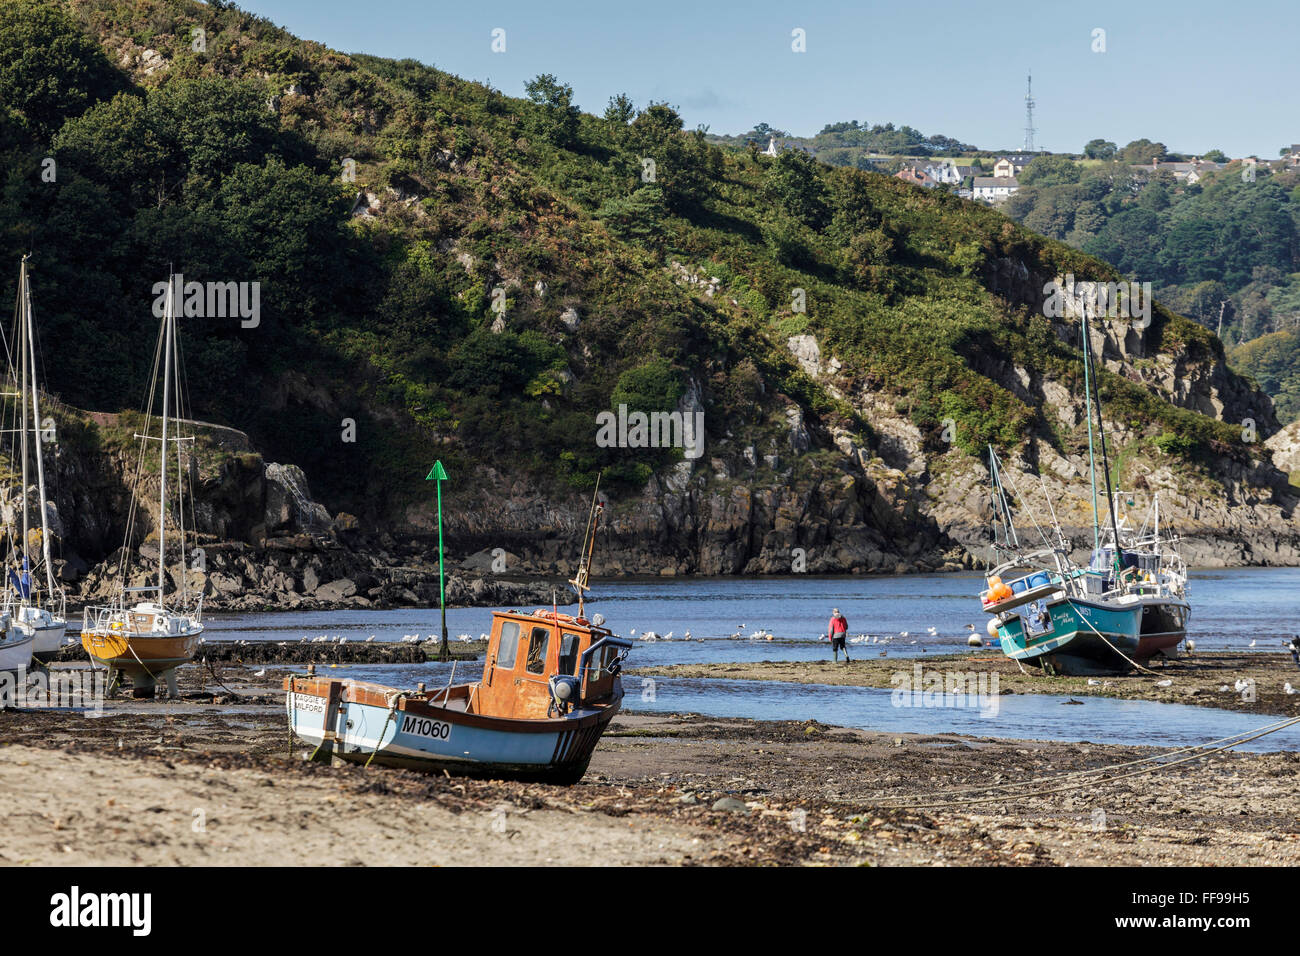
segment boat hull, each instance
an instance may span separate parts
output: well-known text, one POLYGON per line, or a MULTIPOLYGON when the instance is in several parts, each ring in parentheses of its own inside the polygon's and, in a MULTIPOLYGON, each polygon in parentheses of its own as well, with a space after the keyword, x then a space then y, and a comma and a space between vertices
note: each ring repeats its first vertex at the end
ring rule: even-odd
POLYGON ((286 679, 286 707, 293 732, 307 743, 331 750, 332 755, 346 761, 465 776, 540 780, 571 785, 583 777, 600 737, 621 706, 621 688, 607 703, 581 708, 563 717, 527 719, 491 717, 433 703, 421 697, 400 697, 398 690, 366 682, 309 678, 286 679))
POLYGON ((1186 636, 1186 629, 1190 616, 1190 607, 1186 601, 1173 598, 1144 598, 1138 645, 1134 657, 1138 661, 1146 660, 1158 653, 1170 654, 1186 636))
POLYGON ((0 640, 0 673, 19 673, 27 669, 32 659, 34 639, 30 636, 24 635, 0 640))
POLYGON ((83 631, 81 635, 83 647, 95 662, 133 678, 154 678, 192 660, 197 650, 202 631, 201 627, 195 631, 182 635, 153 636, 124 630, 107 632, 83 631))
POLYGON ((66 633, 66 622, 57 620, 51 624, 34 627, 30 624, 16 623, 10 626, 14 631, 33 637, 33 647, 32 656, 41 663, 46 663, 56 656, 62 646, 64 637, 66 633))
POLYGON ((1143 606, 1137 602, 1127 605, 1104 604, 1077 598, 1065 598, 1049 602, 1032 602, 998 625, 998 635, 1004 655, 1017 661, 1038 666, 1050 673, 1069 674, 1112 673, 1128 669, 1129 665, 1115 650, 1132 659, 1138 653, 1143 606))

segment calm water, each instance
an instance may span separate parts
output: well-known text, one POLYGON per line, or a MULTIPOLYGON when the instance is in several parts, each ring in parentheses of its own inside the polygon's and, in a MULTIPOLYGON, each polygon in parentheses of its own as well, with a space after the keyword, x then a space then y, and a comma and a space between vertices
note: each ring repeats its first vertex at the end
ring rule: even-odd
MULTIPOLYGON (((823 637, 832 608, 838 607, 848 617, 850 634, 893 638, 884 648, 873 645, 870 652, 902 657, 965 648, 972 624, 981 635, 987 619, 979 607, 977 594, 983 580, 976 573, 863 578, 672 579, 622 583, 598 583, 597 598, 588 611, 601 613, 617 634, 638 637, 651 630, 674 640, 637 643, 636 660, 641 664, 804 659, 828 651, 823 637), (771 641, 749 637, 761 628, 775 635, 771 641)), ((1286 638, 1300 630, 1300 568, 1193 572, 1189 592, 1193 610, 1189 634, 1201 649, 1247 649, 1253 639, 1257 650, 1278 650, 1286 638)), ((378 611, 287 612, 208 616, 208 639, 296 641, 324 634, 359 642, 374 634, 376 641, 399 641, 405 635, 438 636, 439 616, 437 608, 378 611)), ((453 640, 461 633, 477 638, 490 628, 491 609, 449 609, 448 628, 453 640)))
MULTIPOLYGON (((600 584, 589 612, 601 612, 617 634, 673 633, 673 640, 637 641, 628 666, 656 668, 673 664, 815 659, 830 656, 822 635, 833 606, 848 617, 850 634, 893 638, 888 644, 855 644, 852 653, 903 659, 965 649, 971 623, 981 632, 986 619, 978 605, 979 574, 947 574, 868 578, 674 579, 600 584), (771 641, 748 636, 760 628, 773 633, 771 641)), ((1081 706, 1067 705, 1061 697, 1011 694, 997 699, 998 714, 982 717, 979 708, 894 707, 886 690, 719 680, 657 680, 653 698, 644 700, 640 678, 627 679, 628 708, 647 711, 691 711, 715 716, 807 720, 886 731, 951 732, 986 736, 1174 745, 1198 742, 1263 725, 1268 720, 1210 708, 1089 698, 1081 706)), ((1247 569, 1194 572, 1189 590, 1194 613, 1189 633, 1200 649, 1275 650, 1300 627, 1300 569, 1247 569)), ((436 609, 211 615, 207 639, 295 641, 324 634, 356 640, 399 641, 404 635, 437 636, 440 617, 436 609)), ((446 683, 449 665, 417 665, 338 667, 339 674, 403 686, 446 683)), ((449 634, 477 637, 490 627, 490 609, 452 609, 447 613, 449 634)), ((1251 745, 1263 749, 1300 749, 1300 730, 1294 728, 1251 745)), ((481 663, 458 664, 456 681, 477 679, 481 663)))

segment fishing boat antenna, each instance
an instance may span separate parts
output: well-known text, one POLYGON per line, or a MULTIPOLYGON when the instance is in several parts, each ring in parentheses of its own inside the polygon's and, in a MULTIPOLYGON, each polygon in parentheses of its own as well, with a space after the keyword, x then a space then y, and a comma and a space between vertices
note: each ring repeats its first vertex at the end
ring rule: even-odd
POLYGON ((599 498, 600 473, 598 472, 587 527, 585 531, 580 553, 579 566, 574 578, 568 582, 577 594, 579 605, 578 617, 585 617, 585 593, 590 589, 588 584, 596 535, 603 506, 599 498))
MULTIPOLYGON (((1121 568, 1121 548, 1119 530, 1109 467, 1106 441, 1101 411, 1098 376, 1091 375, 1093 394, 1088 397, 1096 410, 1097 420, 1097 429, 1102 459, 1102 468, 1105 482, 1108 507, 1115 543, 1115 559, 1117 577, 1121 568)), ((1091 347, 1087 324, 1086 308, 1082 320, 1083 337, 1084 341, 1085 369, 1090 361, 1091 347)), ((1095 479, 1094 481, 1094 510, 1095 506, 1095 479)), ((1088 419, 1091 421, 1091 412, 1088 419)))

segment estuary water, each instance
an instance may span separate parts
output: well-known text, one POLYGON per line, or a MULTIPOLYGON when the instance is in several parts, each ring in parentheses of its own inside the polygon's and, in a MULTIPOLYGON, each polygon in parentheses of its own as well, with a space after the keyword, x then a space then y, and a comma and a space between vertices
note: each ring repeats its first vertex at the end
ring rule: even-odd
MULTIPOLYGON (((986 619, 977 602, 982 579, 977 573, 849 578, 816 577, 660 579, 599 582, 587 613, 601 613, 616 633, 637 639, 627 666, 652 669, 675 664, 818 659, 830 656, 824 636, 831 609, 837 607, 848 617, 853 652, 900 659, 964 650, 971 630, 982 634, 986 619), (652 630, 658 639, 642 640, 652 630)), ((808 720, 878 730, 1173 746, 1200 742, 1257 727, 1268 720, 1206 707, 1088 698, 1078 705, 1053 695, 1012 695, 971 699, 966 706, 931 706, 919 698, 901 703, 889 690, 710 679, 654 679, 648 690, 643 678, 628 677, 626 709, 768 719, 808 720)), ((1190 576, 1189 595, 1194 610, 1188 632, 1200 650, 1278 651, 1292 633, 1300 632, 1300 568, 1197 571, 1190 576)), ((323 636, 359 641, 400 641, 404 636, 437 637, 440 628, 438 608, 377 611, 289 612, 209 616, 208 640, 297 641, 323 636)), ((340 665, 338 674, 401 686, 448 681, 451 666, 433 663, 417 665, 340 665)), ((490 608, 448 610, 448 634, 476 639, 490 627, 490 608)), ((1245 749, 1300 750, 1300 727, 1249 744, 1245 749)), ((456 681, 477 679, 481 662, 458 663, 456 681)))

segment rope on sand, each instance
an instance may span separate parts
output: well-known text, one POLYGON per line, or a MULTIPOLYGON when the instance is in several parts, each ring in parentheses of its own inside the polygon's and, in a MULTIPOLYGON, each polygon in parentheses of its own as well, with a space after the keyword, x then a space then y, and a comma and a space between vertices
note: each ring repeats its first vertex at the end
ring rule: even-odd
MULTIPOLYGON (((981 798, 921 803, 888 803, 881 806, 890 809, 911 809, 948 808, 984 803, 1006 802, 1012 799, 1048 795, 1103 784, 1113 783, 1126 778, 1147 774, 1211 756, 1299 723, 1300 717, 1293 717, 1257 729, 1196 746, 1091 771, 1080 771, 1060 776, 1035 779, 1014 784, 981 786, 949 791, 939 791, 943 793, 982 792, 993 788, 1013 791, 981 798), (1102 773, 1112 773, 1117 769, 1158 760, 1169 756, 1193 750, 1189 755, 1173 760, 1168 760, 1113 776, 1099 779, 1089 779, 1063 786, 1019 793, 1015 788, 1034 785, 1045 780, 1060 780, 1075 775, 1081 776, 1102 773), (1232 741, 1221 746, 1211 747, 1222 741, 1232 741)), ((887 798, 905 801, 905 797, 887 798)))

